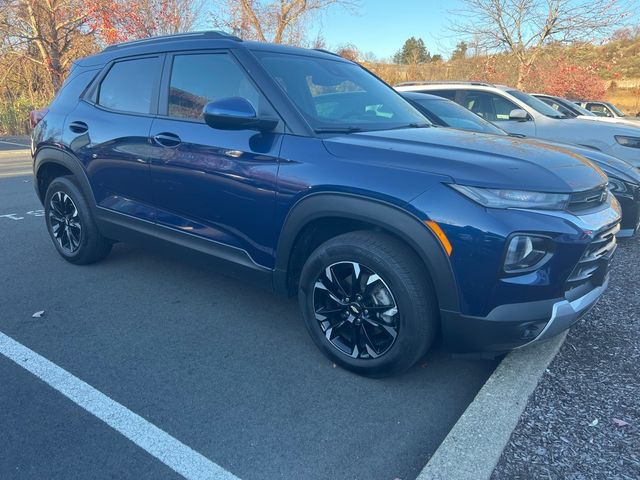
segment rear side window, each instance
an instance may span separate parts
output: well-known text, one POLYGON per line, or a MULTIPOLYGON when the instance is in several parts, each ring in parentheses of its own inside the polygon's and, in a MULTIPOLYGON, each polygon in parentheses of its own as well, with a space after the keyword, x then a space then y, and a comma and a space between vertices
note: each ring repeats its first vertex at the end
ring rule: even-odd
POLYGON ((213 53, 211 54, 192 54, 176 55, 173 60, 169 89, 168 110, 168 116, 192 119, 202 119, 203 107, 208 103, 215 100, 228 97, 241 97, 249 101, 258 113, 265 107, 260 94, 246 73, 228 53, 213 53))
POLYGON ((131 113, 150 114, 160 69, 160 59, 156 57, 121 61, 114 63, 105 77, 102 81, 99 89, 97 103, 108 109, 131 113))

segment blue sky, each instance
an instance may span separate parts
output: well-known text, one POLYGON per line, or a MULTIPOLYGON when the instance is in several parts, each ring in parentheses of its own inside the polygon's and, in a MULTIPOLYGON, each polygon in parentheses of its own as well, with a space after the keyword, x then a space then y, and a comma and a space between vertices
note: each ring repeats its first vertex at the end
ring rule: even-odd
POLYGON ((353 43, 362 52, 373 52, 380 58, 390 57, 400 49, 406 39, 412 36, 422 38, 431 53, 449 54, 455 46, 456 41, 447 30, 448 23, 451 16, 447 12, 460 6, 459 0, 360 0, 360 6, 357 14, 335 6, 321 16, 314 29, 321 32, 327 43, 327 47, 334 48, 345 43, 353 43))

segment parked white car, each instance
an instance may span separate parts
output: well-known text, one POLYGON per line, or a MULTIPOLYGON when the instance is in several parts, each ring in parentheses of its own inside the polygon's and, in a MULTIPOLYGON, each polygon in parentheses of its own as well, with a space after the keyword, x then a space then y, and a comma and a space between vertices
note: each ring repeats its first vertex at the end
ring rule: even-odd
POLYGON ((619 117, 599 116, 585 109, 579 104, 567 99, 546 94, 530 93, 530 95, 534 96, 561 113, 569 117, 574 117, 580 120, 610 123, 624 124, 640 128, 640 117, 628 117, 630 116, 619 117))
POLYGON ((433 94, 452 100, 500 127, 509 133, 519 134, 563 143, 579 145, 593 148, 628 162, 640 169, 640 129, 635 126, 597 122, 588 122, 565 116, 535 97, 511 87, 477 82, 407 82, 394 87, 399 91, 413 91, 433 94))
POLYGON ((635 122, 640 122, 640 118, 628 116, 613 104, 609 102, 599 101, 581 101, 575 103, 586 110, 591 112, 597 116, 604 118, 610 118, 635 122))

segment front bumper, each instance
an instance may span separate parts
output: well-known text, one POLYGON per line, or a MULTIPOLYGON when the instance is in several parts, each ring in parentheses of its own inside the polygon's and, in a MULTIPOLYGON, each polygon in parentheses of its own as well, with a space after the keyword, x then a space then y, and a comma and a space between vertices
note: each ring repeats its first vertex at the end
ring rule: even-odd
POLYGON ((547 301, 527 302, 516 304, 503 305, 493 310, 490 315, 484 318, 467 316, 454 312, 442 312, 443 335, 447 348, 454 352, 506 352, 536 342, 543 341, 559 334, 573 325, 595 305, 608 286, 608 276, 602 284, 582 296, 571 301, 565 298, 552 299, 547 301))

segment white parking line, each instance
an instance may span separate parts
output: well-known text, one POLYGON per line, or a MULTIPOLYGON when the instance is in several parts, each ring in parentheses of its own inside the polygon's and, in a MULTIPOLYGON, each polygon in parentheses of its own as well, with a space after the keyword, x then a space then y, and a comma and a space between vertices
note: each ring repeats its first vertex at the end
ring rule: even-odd
POLYGON ((162 462, 174 471, 188 479, 240 480, 234 475, 128 409, 63 369, 6 335, 0 332, 0 353, 37 377, 81 407, 95 416, 162 462))
POLYGON ((0 177, 20 176, 27 175, 32 175, 34 171, 30 170, 20 170, 22 171, 18 171, 7 173, 0 173, 0 177))
POLYGON ((27 148, 31 145, 28 144, 18 143, 9 141, 1 140, 0 139, 0 143, 19 146, 27 148))

